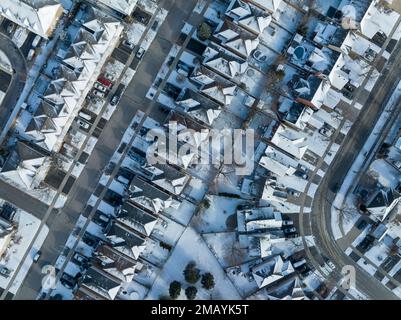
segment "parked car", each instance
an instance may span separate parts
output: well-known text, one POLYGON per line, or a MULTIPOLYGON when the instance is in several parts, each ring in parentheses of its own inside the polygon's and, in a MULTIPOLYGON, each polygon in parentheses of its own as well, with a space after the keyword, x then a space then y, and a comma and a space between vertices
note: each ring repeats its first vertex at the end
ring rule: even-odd
POLYGON ((288 194, 294 196, 294 197, 298 197, 300 196, 300 192, 294 189, 288 188, 287 191, 288 194))
POLYGON ((27 60, 30 61, 35 55, 35 51, 34 49, 30 49, 27 56, 27 60))
POLYGON ((115 93, 110 102, 111 105, 113 106, 117 104, 118 103, 125 88, 125 85, 121 84, 120 84, 117 89, 115 93))
POLYGON ((81 111, 81 113, 80 111, 78 115, 80 115, 78 116, 88 121, 90 121, 92 118, 90 115, 81 111))
POLYGON ((291 233, 286 235, 287 238, 295 238, 299 237, 299 234, 295 232, 296 233, 291 233))
POLYGON ((42 38, 38 35, 37 35, 32 42, 32 48, 36 48, 41 40, 42 38))
POLYGON ((357 229, 362 230, 364 230, 368 224, 365 220, 361 220, 357 225, 357 229))
POLYGON ((123 45, 131 49, 132 50, 134 49, 135 45, 127 40, 124 40, 123 43, 123 45))
POLYGON ((296 232, 296 228, 294 227, 290 227, 292 228, 286 228, 282 231, 285 231, 283 232, 287 234, 296 232))
POLYGON ((74 278, 66 273, 63 273, 63 274, 60 280, 61 284, 65 286, 65 287, 69 289, 73 289, 75 285, 75 281, 74 278))
POLYGON ((151 28, 153 31, 156 31, 158 27, 159 23, 157 20, 155 21, 154 22, 151 28))
POLYGON ((102 92, 98 90, 94 89, 96 90, 93 90, 93 94, 98 97, 102 98, 106 97, 105 96, 104 92, 102 92))
POLYGON ((34 254, 33 261, 34 263, 38 262, 39 259, 41 255, 42 254, 40 250, 38 250, 35 255, 34 254))
POLYGON ((334 134, 334 130, 330 128, 326 127, 323 127, 319 129, 319 133, 329 138, 334 134))
POLYGON ((114 95, 111 100, 110 103, 113 107, 114 106, 119 102, 120 98, 120 96, 116 95, 114 95))
POLYGON ((293 225, 293 221, 291 220, 284 220, 283 222, 283 226, 288 226, 293 225))
POLYGON ((129 185, 130 181, 126 178, 120 175, 120 176, 117 177, 117 181, 127 186, 129 185))
POLYGON ((111 82, 113 82, 117 79, 111 74, 106 72, 105 74, 104 72, 104 77, 111 82))
POLYGON ((102 84, 104 86, 110 89, 113 85, 113 83, 109 80, 104 77, 99 77, 98 80, 98 82, 102 84))
POLYGON ((298 261, 294 263, 293 262, 293 267, 296 269, 302 266, 303 265, 305 265, 306 261, 307 260, 303 259, 298 261))
POLYGON ((107 91, 107 87, 102 84, 98 82, 96 82, 94 86, 94 88, 95 88, 100 91, 102 92, 106 92, 107 91))
POLYGON ((141 47, 140 47, 136 54, 136 57, 139 59, 141 59, 143 56, 145 52, 145 49, 141 47))
POLYGON ((17 25, 12 22, 10 20, 7 26, 7 33, 11 34, 15 31, 16 27, 16 26, 17 25))
POLYGON ((74 262, 79 266, 83 268, 87 267, 88 265, 89 259, 86 257, 78 253, 75 253, 73 257, 74 262))
POLYGON ((333 270, 337 268, 336 267, 331 261, 328 261, 327 263, 329 267, 333 270))
POLYGON ((90 125, 89 123, 83 120, 79 119, 78 118, 77 123, 81 128, 85 129, 89 129, 90 125))

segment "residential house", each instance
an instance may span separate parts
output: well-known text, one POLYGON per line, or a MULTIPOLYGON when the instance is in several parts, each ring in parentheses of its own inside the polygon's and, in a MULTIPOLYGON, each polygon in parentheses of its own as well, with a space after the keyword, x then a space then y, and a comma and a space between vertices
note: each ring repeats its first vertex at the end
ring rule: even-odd
POLYGON ((0 216, 0 261, 3 257, 3 256, 7 250, 17 230, 15 225, 9 221, 4 219, 0 216))
POLYGON ((7 179, 12 180, 23 188, 31 190, 39 186, 44 179, 46 174, 46 168, 45 164, 50 161, 50 153, 39 146, 18 140, 9 152, 1 169, 0 175, 7 179))
POLYGON ((273 14, 273 13, 277 12, 283 0, 247 0, 244 2, 247 2, 255 5, 268 12, 269 13, 273 14))
MULTIPOLYGON (((214 101, 205 96, 190 89, 183 89, 176 102, 180 107, 182 107, 187 114, 205 124, 208 126, 212 126, 214 122, 220 114, 222 110, 220 105, 214 101)), ((212 88, 216 88, 219 93, 219 90, 215 87, 208 87, 203 90, 204 93, 209 94, 212 88)), ((229 94, 225 95, 224 94, 225 91, 221 93, 227 102, 229 94)), ((217 95, 213 98, 218 99, 220 95, 217 95)))
POLYGON ((126 201, 117 211, 117 221, 134 230, 144 236, 150 236, 157 222, 157 217, 145 211, 129 201, 126 201))
POLYGON ((244 29, 238 25, 228 20, 223 20, 216 29, 214 35, 216 39, 222 46, 244 59, 247 59, 256 48, 259 44, 258 38, 255 34, 244 29))
POLYGON ((2 0, 0 3, 0 15, 13 22, 44 38, 49 38, 52 34, 57 24, 63 13, 64 9, 62 5, 58 1, 52 0, 33 1, 25 0, 2 0))
POLYGON ((131 15, 137 4, 138 0, 99 0, 102 4, 106 5, 122 14, 127 16, 131 15))
POLYGON ((134 232, 128 227, 124 224, 118 222, 112 221, 106 233, 106 240, 109 246, 124 255, 134 260, 137 260, 142 252, 145 250, 146 244, 146 237, 134 232))
POLYGON ((173 208, 178 209, 180 202, 176 198, 161 190, 157 188, 151 184, 143 180, 136 176, 132 181, 129 187, 128 191, 129 195, 129 199, 136 204, 145 209, 156 214, 164 210, 169 208, 173 208))
POLYGON ((79 282, 79 286, 75 293, 75 299, 82 299, 105 300, 115 300, 120 290, 121 285, 121 281, 117 278, 97 267, 91 266, 85 273, 79 282))
POLYGON ((260 9, 249 3, 244 2, 240 0, 232 0, 225 13, 227 17, 231 19, 240 26, 245 29, 253 33, 258 36, 269 26, 272 20, 272 16, 268 13, 261 9, 260 9))
POLYGON ((360 23, 360 30, 362 35, 372 40, 372 42, 381 47, 385 42, 391 35, 392 30, 400 17, 400 14, 386 6, 381 1, 377 0, 373 0, 360 23))
POLYGON ((275 255, 263 260, 262 262, 254 266, 250 269, 255 280, 259 288, 262 288, 271 285, 277 281, 278 281, 293 273, 295 271, 290 261, 286 261, 279 255, 275 255))
MULTIPOLYGON (((243 75, 248 68, 248 62, 244 59, 234 54, 220 46, 212 42, 211 42, 204 52, 203 55, 203 65, 220 75, 230 80, 235 82, 239 82, 239 78, 243 75)), ((253 47, 251 44, 249 48, 253 47)))
POLYGON ((41 77, 45 79, 52 78, 41 96, 35 90, 27 99, 31 114, 23 110, 24 117, 31 119, 23 129, 22 135, 48 150, 57 152, 61 148, 63 140, 72 122, 79 110, 85 98, 101 71, 101 67, 111 53, 111 49, 115 46, 122 31, 122 25, 117 21, 103 15, 94 9, 88 8, 86 13, 75 18, 79 28, 74 24, 68 27, 65 38, 60 40, 56 45, 55 54, 51 56, 47 65, 53 67, 51 71, 45 70, 41 77))
POLYGON ((287 49, 286 54, 288 56, 289 62, 300 68, 312 73, 320 73, 328 75, 339 55, 339 53, 328 48, 324 46, 320 48, 300 34, 295 34, 292 40, 287 49))

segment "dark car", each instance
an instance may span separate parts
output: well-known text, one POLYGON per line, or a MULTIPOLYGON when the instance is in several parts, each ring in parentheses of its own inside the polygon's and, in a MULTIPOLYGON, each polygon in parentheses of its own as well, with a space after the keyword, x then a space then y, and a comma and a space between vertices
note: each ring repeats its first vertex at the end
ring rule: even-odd
POLYGON ((35 263, 38 262, 39 259, 41 255, 41 251, 39 251, 41 250, 37 251, 33 258, 33 262, 35 263))
POLYGON ((368 224, 365 220, 361 220, 357 225, 357 227, 356 225, 357 229, 362 230, 364 230, 368 224))
POLYGON ((116 94, 116 95, 113 96, 110 102, 111 105, 113 106, 117 105, 118 101, 119 103, 120 97, 120 96, 116 94))
POLYGON ((140 47, 136 54, 136 58, 139 59, 141 59, 145 53, 145 49, 141 47, 140 47))
POLYGON ((65 287, 69 289, 73 289, 75 287, 76 281, 74 278, 66 273, 63 273, 63 274, 60 280, 61 284, 65 286, 65 287))

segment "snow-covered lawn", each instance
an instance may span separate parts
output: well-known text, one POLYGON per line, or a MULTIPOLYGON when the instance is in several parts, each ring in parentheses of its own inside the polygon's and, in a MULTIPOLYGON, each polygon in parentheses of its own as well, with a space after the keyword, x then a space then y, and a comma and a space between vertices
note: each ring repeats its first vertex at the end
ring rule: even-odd
POLYGON ((240 248, 236 232, 226 232, 222 233, 211 233, 202 235, 207 244, 210 249, 214 254, 221 265, 225 268, 241 264, 248 260, 249 261, 248 250, 240 248))
POLYGON ((192 177, 190 181, 184 190, 184 194, 197 201, 199 201, 203 199, 207 191, 207 187, 206 183, 201 180, 197 178, 192 177))
POLYGON ((181 225, 177 223, 166 217, 164 217, 160 216, 152 232, 152 236, 163 242, 168 244, 172 246, 174 246, 184 231, 185 228, 181 225))
MULTIPOLYGON (((194 217, 192 222, 197 231, 203 233, 213 233, 220 232, 229 231, 227 224, 227 219, 231 216, 236 214, 237 205, 241 204, 242 200, 234 198, 223 197, 217 196, 209 196, 206 198, 211 205, 205 211, 201 210, 198 215, 194 217)), ((234 219, 236 222, 236 217, 234 219)))
POLYGON ((187 228, 180 239, 166 263, 162 271, 159 275, 148 294, 147 299, 156 300, 163 296, 168 296, 169 284, 175 280, 181 282, 183 289, 178 299, 185 299, 185 295, 184 291, 187 286, 182 272, 190 261, 194 261, 202 273, 209 272, 213 274, 215 281, 215 288, 209 291, 202 288, 200 281, 196 285, 198 291, 196 299, 200 299, 204 300, 212 298, 217 299, 228 299, 239 300, 240 296, 230 281, 214 256, 208 248, 206 244, 200 236, 192 228, 187 228))
POLYGON ((192 203, 186 200, 183 200, 180 205, 178 209, 174 209, 170 207, 163 211, 163 214, 168 217, 186 226, 189 222, 191 219, 196 209, 196 206, 192 203))
POLYGON ((343 209, 341 213, 342 217, 342 224, 343 230, 345 234, 349 233, 356 223, 360 217, 361 216, 354 204, 354 197, 350 196, 346 199, 344 210, 343 209))

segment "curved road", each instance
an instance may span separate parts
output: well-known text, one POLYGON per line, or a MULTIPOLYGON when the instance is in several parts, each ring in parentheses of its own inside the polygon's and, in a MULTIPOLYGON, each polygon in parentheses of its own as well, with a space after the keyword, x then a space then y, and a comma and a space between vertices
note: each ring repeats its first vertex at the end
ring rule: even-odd
MULTIPOLYGON (((27 71, 26 61, 24 56, 20 50, 9 37, 0 32, 0 50, 4 52, 9 59, 13 69, 15 71, 12 77, 6 93, 0 107, 0 133, 7 123, 15 107, 15 105, 24 88, 26 79, 27 71)), ((0 179, 0 197, 11 203, 18 205, 22 209, 32 213, 41 220, 47 209, 47 205, 34 198, 0 179)))
MULTIPOLYGON (((337 183, 339 186, 344 180, 346 175, 366 141, 372 129, 379 118, 393 89, 400 80, 401 76, 399 68, 401 64, 401 49, 399 45, 391 60, 391 64, 396 67, 383 74, 379 79, 367 102, 355 123, 345 139, 332 164, 322 180, 314 196, 312 206, 312 210, 310 215, 304 214, 302 230, 308 230, 315 236, 315 240, 318 253, 324 260, 328 258, 336 266, 336 270, 327 278, 336 282, 341 279, 340 270, 347 265, 351 265, 355 267, 356 271, 356 287, 367 296, 371 299, 380 300, 386 299, 393 300, 400 299, 374 277, 369 274, 363 269, 357 265, 355 261, 345 254, 343 249, 339 247, 332 233, 331 226, 331 209, 335 194, 331 191, 337 183)), ((308 255, 315 267, 319 265, 318 260, 313 256, 309 249, 307 249, 308 255)), ((397 117, 395 116, 386 125, 383 131, 384 132, 389 130, 397 117)), ((394 111, 393 115, 399 115, 400 104, 398 104, 394 111)), ((377 138, 379 139, 385 135, 383 134, 377 138)))
POLYGON ((25 58, 20 50, 14 43, 10 38, 0 32, 0 50, 4 52, 9 59, 14 70, 13 76, 1 105, 0 120, 0 130, 2 131, 14 109, 16 103, 25 85, 26 78, 27 72, 26 62, 25 58))

